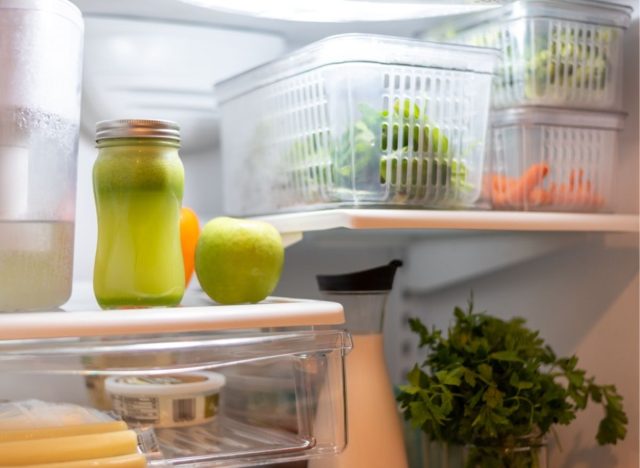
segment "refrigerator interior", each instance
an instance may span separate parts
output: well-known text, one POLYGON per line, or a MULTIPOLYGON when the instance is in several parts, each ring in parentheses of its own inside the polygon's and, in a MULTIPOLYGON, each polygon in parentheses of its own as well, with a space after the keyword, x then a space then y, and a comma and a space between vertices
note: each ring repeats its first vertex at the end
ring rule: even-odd
MULTIPOLYGON (((303 241, 287 249, 285 270, 276 294, 283 296, 318 298, 314 274, 356 271, 402 257, 406 265, 400 270, 385 325, 386 357, 393 383, 400 384, 412 364, 424 358, 417 351, 417 341, 407 328, 407 317, 419 316, 425 323, 447 327, 454 305, 464 305, 472 290, 478 308, 503 317, 521 315, 544 336, 559 354, 577 354, 581 365, 600 381, 614 383, 622 394, 630 423, 626 440, 613 447, 597 447, 594 437, 600 410, 590 407, 569 426, 557 430, 563 449, 553 446, 550 465, 562 467, 636 467, 639 460, 639 314, 638 234, 468 232, 464 231, 349 232, 340 230, 306 235, 303 241)), ((222 14, 167 0, 159 2, 110 2, 108 6, 99 2, 77 0, 87 19, 87 41, 83 97, 84 113, 78 164, 78 188, 74 278, 79 281, 91 280, 96 235, 96 223, 90 171, 96 156, 92 135, 95 119, 116 117, 134 110, 148 112, 154 101, 162 104, 150 113, 179 108, 190 99, 185 119, 191 119, 182 156, 186 174, 185 204, 195 209, 203 222, 221 213, 220 153, 215 104, 207 93, 208 80, 216 81, 319 38, 339 32, 363 31, 412 36, 436 19, 362 23, 299 23, 222 14), (126 87, 127 69, 108 70, 109 58, 101 56, 100 38, 115 37, 115 51, 126 51, 136 37, 155 31, 158 40, 171 38, 170 57, 145 55, 158 82, 136 81, 135 71, 125 96, 116 92, 126 87), (224 39, 237 41, 232 55, 224 39), (255 31, 269 35, 265 38, 250 35, 255 31), (238 31, 248 34, 233 38, 238 31), (193 35, 182 43, 183 35, 193 35)), ((633 20, 625 39, 624 103, 627 117, 616 176, 616 213, 638 213, 638 88, 638 5, 636 1, 633 20)))

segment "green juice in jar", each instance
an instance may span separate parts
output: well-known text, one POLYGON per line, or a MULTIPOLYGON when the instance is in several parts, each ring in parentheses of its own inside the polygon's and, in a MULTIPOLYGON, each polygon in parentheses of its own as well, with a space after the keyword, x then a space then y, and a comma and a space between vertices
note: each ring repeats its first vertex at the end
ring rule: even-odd
POLYGON ((179 142, 177 125, 165 121, 131 120, 98 123, 97 146, 100 151, 93 170, 94 191, 98 221, 98 239, 94 271, 94 290, 96 298, 102 308, 173 306, 180 304, 185 288, 179 224, 184 184, 184 170, 178 154, 179 142))

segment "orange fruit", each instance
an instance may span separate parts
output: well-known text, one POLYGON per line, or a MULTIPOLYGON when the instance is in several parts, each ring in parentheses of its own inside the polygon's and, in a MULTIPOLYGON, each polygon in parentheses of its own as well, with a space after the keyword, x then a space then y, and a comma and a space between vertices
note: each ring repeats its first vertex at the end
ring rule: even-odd
POLYGON ((187 207, 182 207, 180 218, 180 231, 181 245, 184 263, 185 279, 185 287, 188 286, 194 271, 195 251, 200 232, 200 227, 198 218, 194 211, 187 207))

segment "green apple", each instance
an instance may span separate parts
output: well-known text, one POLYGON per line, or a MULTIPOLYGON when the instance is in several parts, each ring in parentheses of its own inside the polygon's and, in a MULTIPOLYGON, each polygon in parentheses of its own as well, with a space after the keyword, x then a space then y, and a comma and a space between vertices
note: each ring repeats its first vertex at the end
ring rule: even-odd
POLYGON ((284 261, 284 249, 280 235, 273 226, 266 222, 220 217, 207 222, 201 233, 195 250, 195 269, 200 285, 210 298, 221 304, 257 303, 272 293, 279 281, 284 261))

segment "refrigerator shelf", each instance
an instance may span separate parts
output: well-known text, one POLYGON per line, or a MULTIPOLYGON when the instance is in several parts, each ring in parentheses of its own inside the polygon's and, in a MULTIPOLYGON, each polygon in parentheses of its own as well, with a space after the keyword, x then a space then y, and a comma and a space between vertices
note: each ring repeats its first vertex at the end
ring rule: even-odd
POLYGON ((248 329, 266 327, 303 327, 325 325, 337 325, 345 322, 342 305, 334 302, 271 297, 260 303, 229 306, 215 305, 201 290, 188 290, 180 307, 137 309, 100 310, 96 303, 89 283, 75 283, 72 299, 64 306, 62 311, 40 312, 0 313, 0 340, 35 339, 98 336, 113 336, 137 334, 151 334, 248 329))
POLYGON ((322 231, 339 228, 359 230, 443 230, 522 231, 588 232, 639 232, 639 219, 638 215, 529 212, 460 211, 430 210, 347 209, 322 210, 264 216, 254 218, 271 223, 282 233, 285 244, 290 245, 301 239, 304 232, 313 231, 322 231))

